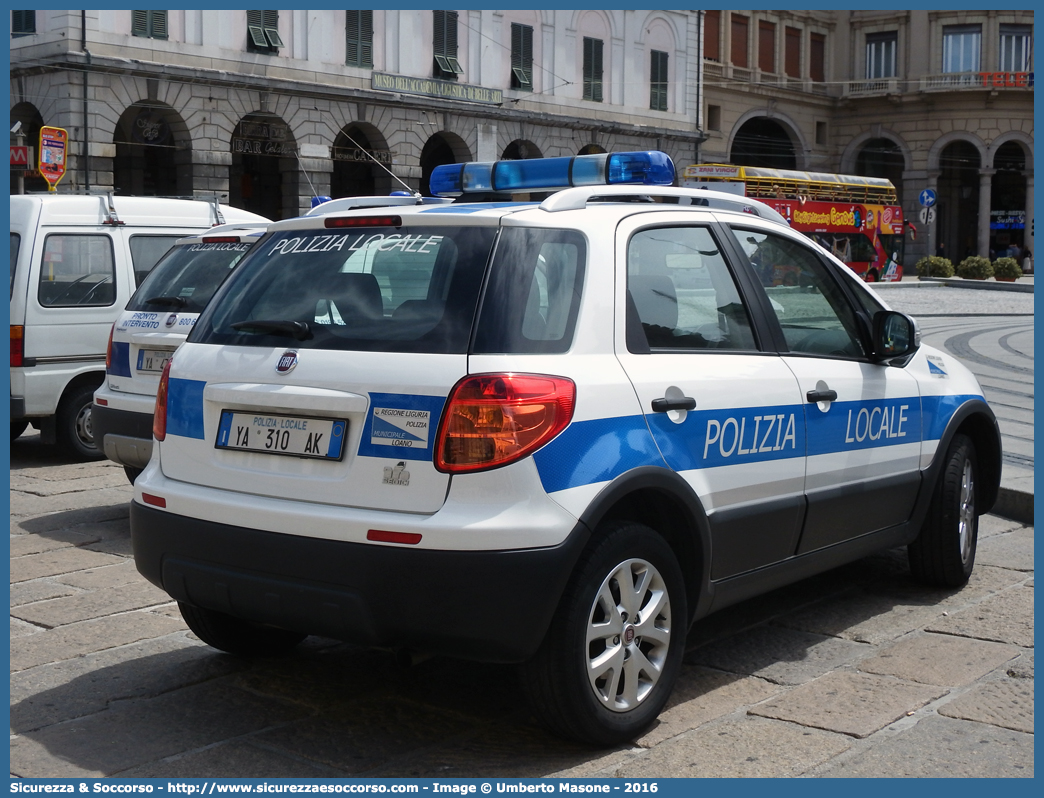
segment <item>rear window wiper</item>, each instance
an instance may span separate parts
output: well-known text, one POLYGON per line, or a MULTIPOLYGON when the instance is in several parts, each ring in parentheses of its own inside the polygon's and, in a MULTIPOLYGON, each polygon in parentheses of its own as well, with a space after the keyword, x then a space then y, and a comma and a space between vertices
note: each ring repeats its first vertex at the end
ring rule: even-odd
POLYGON ((187 302, 186 298, 181 296, 157 296, 145 300, 145 304, 150 304, 163 306, 180 308, 185 306, 187 302))
POLYGON ((231 327, 239 332, 264 334, 271 333, 290 336, 302 341, 311 337, 309 325, 302 321, 280 320, 248 320, 232 323, 231 327))

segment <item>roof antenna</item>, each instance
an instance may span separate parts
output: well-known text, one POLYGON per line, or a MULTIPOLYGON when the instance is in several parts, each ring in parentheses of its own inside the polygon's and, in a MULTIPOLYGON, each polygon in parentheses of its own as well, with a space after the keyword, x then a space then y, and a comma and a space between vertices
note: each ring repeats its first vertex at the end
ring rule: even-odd
POLYGON ((421 197, 420 193, 412 190, 409 185, 402 180, 364 148, 347 134, 342 131, 342 135, 358 149, 375 163, 383 169, 394 179, 398 182, 408 191, 410 196, 415 197, 421 197))
MULTIPOLYGON (((318 198, 318 195, 311 180, 300 156, 298 148, 295 148, 295 156, 296 156, 302 171, 305 175, 313 194, 313 198, 318 198)), ((313 206, 314 208, 316 203, 313 200, 313 206)))

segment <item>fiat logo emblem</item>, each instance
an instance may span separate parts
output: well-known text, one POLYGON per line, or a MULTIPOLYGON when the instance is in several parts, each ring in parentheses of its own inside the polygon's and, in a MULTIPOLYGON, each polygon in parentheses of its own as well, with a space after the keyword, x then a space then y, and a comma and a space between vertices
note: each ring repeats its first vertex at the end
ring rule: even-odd
POLYGON ((169 328, 175 325, 178 317, 176 313, 172 313, 166 318, 165 322, 165 326, 169 328))
POLYGON ((286 350, 280 357, 276 366, 276 371, 281 374, 286 374, 293 370, 296 366, 298 362, 298 352, 295 350, 286 350))

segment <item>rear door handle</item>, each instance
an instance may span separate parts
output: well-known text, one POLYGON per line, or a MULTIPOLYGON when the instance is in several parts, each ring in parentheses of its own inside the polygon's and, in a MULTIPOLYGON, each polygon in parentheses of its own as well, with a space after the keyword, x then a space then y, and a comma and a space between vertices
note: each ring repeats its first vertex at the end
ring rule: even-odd
POLYGON ((652 400, 651 407, 654 412, 667 412, 673 410, 685 410, 687 411, 695 409, 697 403, 695 399, 685 396, 674 399, 660 398, 652 400))
POLYGON ((809 403, 832 402, 837 400, 837 392, 833 390, 809 390, 806 395, 807 400, 809 403))

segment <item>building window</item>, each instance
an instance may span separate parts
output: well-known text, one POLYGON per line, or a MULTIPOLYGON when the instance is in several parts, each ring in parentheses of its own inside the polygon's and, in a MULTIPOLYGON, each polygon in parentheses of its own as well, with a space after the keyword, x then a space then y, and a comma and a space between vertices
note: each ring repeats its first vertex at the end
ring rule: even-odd
POLYGON ((981 25, 960 25, 958 26, 944 26, 943 31, 943 56, 942 69, 943 73, 978 72, 980 68, 981 25))
POLYGON ((816 82, 825 82, 825 40, 826 38, 824 34, 811 33, 810 38, 809 63, 809 75, 812 80, 816 82))
POLYGON ((259 10, 253 11, 247 10, 247 17, 248 35, 247 48, 248 52, 276 54, 279 47, 284 46, 278 32, 278 10, 259 10))
POLYGON ((709 10, 704 12, 704 58, 708 60, 716 61, 720 62, 721 58, 720 37, 720 30, 721 12, 717 10, 709 10))
POLYGON ((731 14, 731 31, 732 35, 730 59, 734 66, 744 68, 748 67, 748 38, 749 18, 741 15, 731 14))
POLYGON ((823 121, 816 121, 815 126, 815 136, 817 145, 827 145, 827 123, 823 121))
POLYGON ((132 10, 132 35, 140 37, 163 39, 168 39, 167 11, 147 10, 132 10))
POLYGON ((36 26, 35 11, 25 10, 12 10, 12 37, 18 37, 36 34, 36 26))
POLYGON ((800 65, 800 60, 802 33, 800 29, 789 27, 785 27, 785 72, 788 77, 797 78, 801 78, 800 65))
POLYGON ((866 39, 866 79, 890 78, 897 76, 896 54, 897 50, 897 32, 893 31, 885 33, 867 34, 866 39))
POLYGON ((434 24, 434 34, 433 41, 434 59, 433 74, 435 78, 450 80, 456 80, 458 75, 463 74, 463 69, 457 58, 457 36, 458 14, 454 11, 435 10, 433 14, 434 24))
POLYGON ((759 21, 759 38, 758 42, 759 50, 759 69, 763 72, 773 73, 776 71, 775 64, 775 37, 776 27, 775 23, 764 21, 759 21))
POLYGON ((601 103, 603 99, 603 40, 583 37, 583 99, 601 103))
POLYGON ((650 110, 668 111, 668 53, 652 50, 650 66, 650 110))
POLYGON ((1030 60, 1032 27, 1027 25, 1002 25, 1000 26, 999 69, 1004 72, 1025 72, 1030 70, 1030 60))
POLYGON ((373 10, 346 10, 346 65, 373 68, 373 10))
POLYGON ((532 91, 533 28, 523 24, 511 23, 511 88, 528 91, 532 91))
POLYGON ((721 106, 717 105, 707 105, 707 130, 720 131, 721 129, 721 106))

